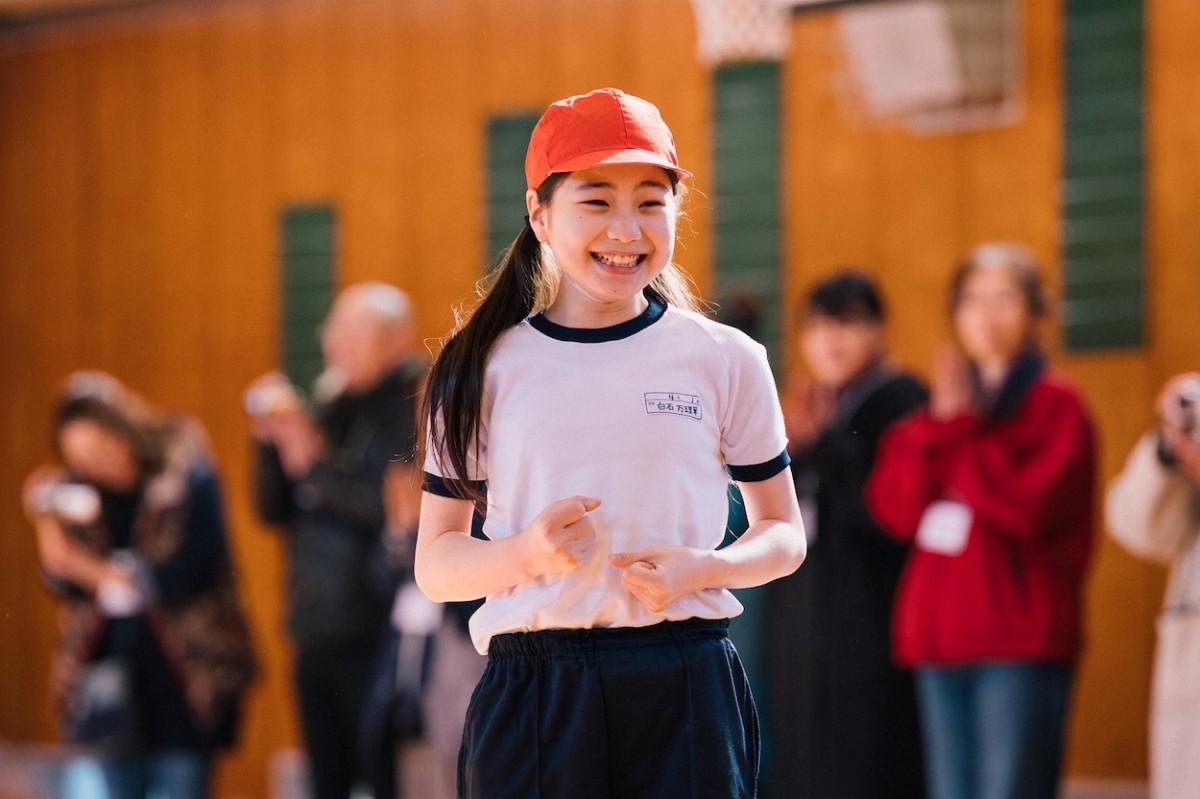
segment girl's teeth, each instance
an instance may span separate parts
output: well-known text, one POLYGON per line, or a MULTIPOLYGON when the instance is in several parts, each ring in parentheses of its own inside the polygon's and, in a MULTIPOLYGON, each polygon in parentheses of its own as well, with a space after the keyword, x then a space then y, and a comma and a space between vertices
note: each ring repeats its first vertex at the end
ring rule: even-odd
POLYGON ((635 254, 627 255, 607 255, 597 254, 597 258, 604 263, 611 266, 631 266, 639 260, 640 256, 635 254))

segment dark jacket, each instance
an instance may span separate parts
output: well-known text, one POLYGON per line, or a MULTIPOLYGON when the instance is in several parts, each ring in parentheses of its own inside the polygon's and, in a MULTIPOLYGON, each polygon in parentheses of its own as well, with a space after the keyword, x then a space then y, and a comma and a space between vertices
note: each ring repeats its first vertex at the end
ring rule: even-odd
POLYGON ((291 558, 288 630, 298 645, 374 644, 385 630, 393 598, 391 591, 370 581, 373 562, 384 557, 381 540, 386 523, 382 492, 384 474, 391 463, 412 461, 416 440, 416 398, 426 371, 424 362, 403 363, 365 395, 343 394, 318 415, 329 444, 328 452, 302 481, 294 482, 285 475, 274 447, 257 445, 256 504, 261 519, 287 530, 291 558))
POLYGON ((890 625, 893 597, 907 549, 890 540, 869 516, 862 490, 874 464, 878 439, 894 422, 924 402, 926 391, 915 379, 880 366, 855 380, 839 395, 833 418, 810 449, 794 453, 792 468, 801 502, 815 501, 815 534, 802 569, 765 587, 767 604, 773 611, 766 617, 764 641, 772 705, 766 709, 774 764, 765 775, 765 796, 814 799, 904 799, 923 796, 919 734, 911 675, 893 666, 890 647, 890 625))
POLYGON ((879 462, 866 491, 874 514, 898 542, 913 542, 923 514, 931 503, 946 498, 964 503, 974 512, 964 551, 954 556, 914 547, 897 596, 894 633, 895 655, 909 665, 956 665, 997 660, 1073 664, 1081 649, 1083 579, 1092 552, 1096 448, 1093 424, 1080 395, 1059 377, 1042 370, 1040 359, 1031 357, 1018 362, 992 410, 941 421, 922 411, 896 426, 881 443, 879 462))
POLYGON ((127 549, 144 565, 157 598, 140 616, 110 620, 100 614, 90 594, 69 583, 49 581, 64 603, 63 628, 53 668, 55 694, 60 710, 67 713, 78 699, 77 688, 83 665, 111 653, 133 658, 146 745, 152 747, 207 748, 232 744, 243 695, 256 675, 256 663, 228 551, 223 508, 205 437, 198 424, 180 416, 169 425, 166 465, 135 494, 120 496, 102 494, 103 517, 94 524, 70 527, 67 533, 97 555, 108 556, 117 548, 127 549))

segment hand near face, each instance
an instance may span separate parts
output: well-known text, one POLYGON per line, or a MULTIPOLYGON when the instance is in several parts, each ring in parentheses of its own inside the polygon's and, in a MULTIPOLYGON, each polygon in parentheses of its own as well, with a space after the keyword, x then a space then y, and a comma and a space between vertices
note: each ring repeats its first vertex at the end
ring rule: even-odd
POLYGON ((794 449, 807 447, 813 443, 827 424, 834 408, 834 396, 832 392, 822 388, 809 379, 797 378, 786 389, 781 399, 789 448, 794 449))
POLYGON ((39 506, 39 500, 44 491, 51 485, 60 481, 65 477, 65 472, 61 467, 50 464, 45 464, 35 468, 26 478, 22 486, 22 496, 24 509, 28 518, 33 522, 42 512, 39 506))
POLYGON ((133 590, 132 578, 113 561, 89 551, 69 536, 62 519, 56 513, 43 511, 37 507, 38 494, 48 486, 63 479, 66 473, 58 466, 42 466, 34 470, 25 481, 23 488, 27 513, 35 531, 39 561, 47 573, 57 578, 71 581, 90 591, 94 591, 105 581, 133 590))
POLYGON ((930 412, 933 417, 940 420, 947 421, 970 411, 971 405, 971 391, 967 361, 957 348, 948 345, 939 349, 935 356, 931 383, 930 412))
MULTIPOLYGON (((1182 411, 1181 399, 1186 399, 1193 403, 1200 399, 1200 373, 1186 373, 1175 376, 1166 382, 1161 390, 1156 401, 1156 409, 1163 424, 1182 428, 1186 414, 1182 411)), ((1192 418, 1200 418, 1200 406, 1193 413, 1197 415, 1192 418)))
POLYGON ((325 451, 326 444, 323 433, 312 414, 288 379, 279 372, 271 372, 255 380, 245 391, 246 409, 250 417, 251 434, 257 441, 276 447, 285 473, 294 480, 304 478, 325 451))
POLYGON ((1174 456, 1176 468, 1191 479, 1194 483, 1200 484, 1200 442, 1193 438, 1191 434, 1176 427, 1164 426, 1162 433, 1164 446, 1174 456))
POLYGON ((252 437, 264 443, 272 444, 276 443, 278 425, 276 423, 279 418, 303 406, 303 402, 295 388, 282 372, 272 371, 261 376, 252 382, 246 389, 243 396, 244 406, 250 420, 252 437))
POLYGON ((1195 426, 1189 427, 1189 422, 1200 425, 1200 373, 1185 373, 1177 376, 1168 381, 1160 393, 1156 405, 1160 417, 1163 442, 1169 452, 1174 456, 1177 468, 1195 482, 1200 483, 1200 442, 1196 438, 1195 426), (1191 411, 1186 410, 1180 399, 1190 402, 1191 411))

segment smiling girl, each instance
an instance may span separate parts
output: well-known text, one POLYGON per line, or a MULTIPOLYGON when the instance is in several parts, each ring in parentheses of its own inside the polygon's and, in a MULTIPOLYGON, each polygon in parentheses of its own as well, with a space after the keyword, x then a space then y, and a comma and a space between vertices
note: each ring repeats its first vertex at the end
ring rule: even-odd
POLYGON ((694 299, 672 261, 683 178, 670 132, 653 105, 612 88, 555 102, 532 133, 526 159, 528 217, 477 310, 449 339, 433 367, 426 399, 426 474, 416 557, 416 581, 436 601, 487 599, 470 623, 475 644, 490 660, 469 708, 459 766, 459 793, 466 797, 753 797, 757 791, 758 719, 740 661, 726 635, 727 619, 742 609, 728 589, 755 586, 794 571, 805 556, 804 535, 789 475, 782 415, 765 351, 745 335, 696 314, 694 299), (740 484, 751 526, 737 542, 718 551, 726 521, 726 489, 731 478, 740 484), (469 536, 473 509, 486 501, 485 541, 469 536))

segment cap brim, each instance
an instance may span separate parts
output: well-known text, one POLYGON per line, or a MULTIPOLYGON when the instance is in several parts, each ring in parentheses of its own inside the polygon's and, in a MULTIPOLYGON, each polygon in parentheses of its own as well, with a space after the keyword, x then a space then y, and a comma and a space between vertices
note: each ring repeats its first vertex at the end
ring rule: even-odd
POLYGON ((646 164, 656 166, 675 173, 682 179, 689 177, 693 174, 655 153, 638 149, 618 149, 616 150, 602 150, 583 154, 555 166, 542 178, 543 182, 551 173, 572 172, 609 164, 646 164))

